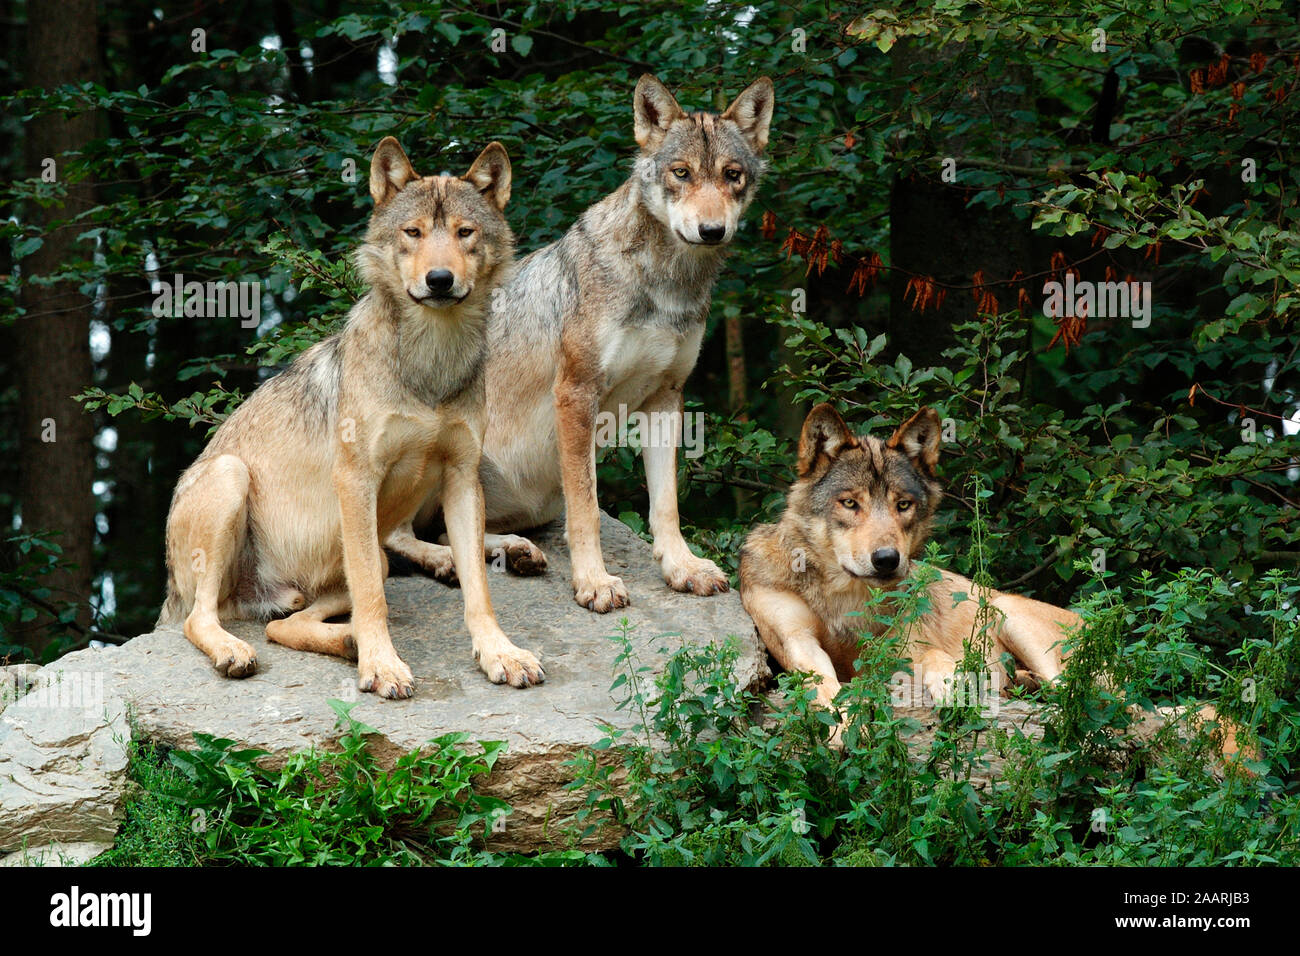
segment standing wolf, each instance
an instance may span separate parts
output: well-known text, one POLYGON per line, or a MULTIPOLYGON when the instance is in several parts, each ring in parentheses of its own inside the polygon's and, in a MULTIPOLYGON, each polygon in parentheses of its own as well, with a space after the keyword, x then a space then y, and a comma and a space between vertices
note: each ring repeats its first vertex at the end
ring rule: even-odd
MULTIPOLYGON (((708 596, 728 589, 727 578, 713 562, 694 556, 680 533, 675 452, 681 436, 684 383, 698 359, 713 287, 726 249, 758 187, 774 104, 773 83, 764 76, 748 86, 722 114, 684 112, 662 82, 645 74, 634 92, 634 132, 640 150, 627 183, 587 210, 560 240, 526 257, 494 303, 491 316, 487 386, 489 403, 482 472, 489 532, 514 532, 536 527, 565 512, 576 602, 601 614, 629 604, 624 582, 607 572, 600 546, 595 467, 597 416, 605 412, 622 420, 640 410, 652 421, 667 424, 651 442, 642 436, 655 555, 667 583, 674 589, 708 596)), ((418 540, 407 525, 389 539, 386 546, 440 577, 451 572, 448 549, 418 540)), ((488 536, 487 548, 500 547, 516 569, 545 566, 540 552, 523 538, 488 536)), ((416 519, 416 527, 426 528, 437 509, 431 502, 416 519)))
POLYGON ((293 610, 289 617, 267 623, 267 638, 284 646, 357 658, 360 688, 393 699, 412 695, 413 677, 390 643, 384 585, 387 563, 379 542, 429 498, 445 502, 450 545, 461 571, 467 625, 479 665, 494 682, 526 686, 545 677, 536 657, 512 644, 498 626, 491 605, 482 561, 484 514, 478 475, 484 419, 484 368, 487 300, 510 268, 514 238, 502 214, 512 187, 510 161, 500 143, 489 144, 464 177, 418 177, 396 139, 382 140, 372 159, 369 187, 376 206, 356 261, 371 290, 353 307, 343 331, 306 351, 284 372, 263 385, 218 429, 211 442, 178 482, 167 522, 168 593, 158 624, 182 625, 186 635, 226 677, 246 677, 257 668, 254 649, 222 628, 221 618, 265 618, 293 610), (351 610, 351 623, 326 622, 351 610))

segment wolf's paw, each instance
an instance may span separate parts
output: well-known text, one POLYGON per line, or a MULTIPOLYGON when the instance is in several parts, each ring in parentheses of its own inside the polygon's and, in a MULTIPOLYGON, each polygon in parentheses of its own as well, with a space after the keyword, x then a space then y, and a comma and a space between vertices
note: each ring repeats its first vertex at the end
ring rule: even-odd
POLYGON ((392 651, 386 655, 377 657, 359 666, 358 689, 388 699, 405 699, 413 696, 414 682, 410 668, 392 651))
POLYGON ((604 614, 611 610, 628 606, 630 600, 625 586, 620 578, 606 574, 574 579, 575 602, 591 611, 604 614))
POLYGON ((217 649, 212 658, 214 668, 222 675, 231 678, 243 678, 256 673, 258 663, 254 649, 244 641, 232 637, 230 640, 217 649))
POLYGON ((955 698, 954 678, 950 675, 927 675, 924 679, 925 690, 932 700, 932 706, 936 708, 951 706, 955 698))
POLYGON ((529 687, 544 682, 545 672, 539 660, 530 652, 507 642, 502 646, 486 652, 476 652, 476 657, 482 670, 493 683, 506 684, 519 688, 529 687))
POLYGON ((547 560, 545 555, 539 548, 526 538, 510 535, 504 544, 505 560, 510 572, 523 576, 541 575, 547 568, 547 560))
POLYGON ((450 546, 426 544, 421 550, 419 559, 415 562, 423 573, 449 586, 458 586, 458 578, 450 546))
POLYGON ((709 596, 728 591, 730 587, 727 576, 710 560, 695 558, 691 561, 682 563, 672 568, 665 568, 665 580, 674 591, 693 593, 702 596, 709 596))
POLYGON ((1003 696, 1009 696, 1011 691, 1015 688, 1021 688, 1030 693, 1038 691, 1042 686, 1042 682, 1037 675, 1030 671, 1017 668, 1012 679, 1007 687, 1003 688, 1002 692, 1003 696))

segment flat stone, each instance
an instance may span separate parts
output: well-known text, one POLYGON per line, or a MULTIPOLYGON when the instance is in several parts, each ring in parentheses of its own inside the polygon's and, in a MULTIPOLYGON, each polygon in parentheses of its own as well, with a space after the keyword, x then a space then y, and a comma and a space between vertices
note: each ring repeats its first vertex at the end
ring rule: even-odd
POLYGON ((39 665, 25 663, 0 667, 0 713, 4 710, 6 706, 25 694, 30 687, 34 684, 41 669, 39 665))
POLYGON ((111 848, 112 843, 88 842, 56 843, 17 851, 0 857, 0 867, 60 867, 85 865, 111 848))
POLYGON ((112 843, 120 823, 128 760, 127 745, 131 737, 121 698, 106 693, 104 677, 99 671, 54 667, 41 670, 34 686, 0 714, 0 854, 52 844, 112 843))
MULTIPOLYGON (((421 576, 392 578, 386 584, 393 644, 417 677, 414 697, 400 702, 357 692, 355 663, 269 644, 259 623, 231 622, 228 628, 257 648, 259 672, 244 680, 223 679, 177 629, 159 629, 118 647, 77 651, 44 670, 100 674, 106 697, 126 701, 139 737, 173 747, 191 748, 196 731, 269 752, 268 766, 278 766, 292 753, 311 746, 331 747, 339 736, 329 698, 357 702, 352 716, 378 730, 371 747, 384 766, 433 738, 453 732, 466 732, 472 740, 504 740, 508 746, 481 791, 508 800, 514 810, 487 842, 492 849, 530 851, 565 844, 563 823, 582 802, 582 796, 563 789, 573 776, 565 763, 606 735, 601 725, 632 728, 636 716, 618 708, 610 689, 620 645, 610 638, 626 618, 638 661, 659 674, 665 657, 657 650, 736 637, 740 648, 735 674, 741 686, 756 686, 769 676, 766 654, 735 591, 707 598, 673 592, 664 583, 649 546, 621 522, 602 516, 602 543, 609 572, 624 578, 632 606, 601 616, 579 607, 572 598, 568 550, 558 523, 533 537, 550 559, 547 573, 532 578, 492 572, 488 575, 492 601, 502 628, 515 642, 539 655, 547 672, 545 684, 524 690, 490 683, 474 662, 459 590, 421 576)), ((611 847, 618 835, 607 832, 585 845, 611 847)))

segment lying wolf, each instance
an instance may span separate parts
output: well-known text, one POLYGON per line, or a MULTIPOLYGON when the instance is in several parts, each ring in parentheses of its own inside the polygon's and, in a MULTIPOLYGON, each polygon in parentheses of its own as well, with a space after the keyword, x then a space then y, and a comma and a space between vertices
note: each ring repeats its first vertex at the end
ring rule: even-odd
MULTIPOLYGON (((655 554, 667 583, 676 590, 708 596, 728 589, 728 579, 715 564, 689 550, 678 525, 676 448, 681 436, 684 383, 697 361, 713 288, 727 247, 758 187, 773 108, 773 85, 766 77, 753 82, 722 114, 684 112, 666 88, 653 76, 642 76, 634 92, 635 137, 640 149, 630 179, 615 192, 588 209, 560 240, 526 257, 493 303, 487 375, 488 415, 482 470, 489 532, 517 532, 536 527, 565 513, 576 603, 601 614, 629 604, 624 582, 607 572, 600 546, 595 460, 597 420, 602 413, 624 420, 637 411, 669 425, 643 447, 655 554)), ((417 539, 408 524, 387 540, 386 546, 438 577, 452 572, 448 549, 417 539)), ((501 549, 512 568, 537 570, 545 565, 541 553, 523 537, 488 535, 487 549, 501 549)), ((414 523, 426 534, 437 518, 437 502, 429 501, 414 523)))
MULTIPOLYGON (((864 628, 880 634, 884 626, 858 613, 875 589, 890 587, 906 577, 925 545, 942 491, 934 470, 939 456, 940 423, 933 409, 921 409, 887 440, 854 436, 837 412, 825 403, 814 408, 803 425, 798 454, 798 480, 792 485, 780 523, 755 527, 743 547, 740 566, 741 596, 772 656, 787 670, 819 674, 818 699, 828 707, 852 672, 864 628)), ((936 701, 946 700, 966 641, 976 632, 977 594, 973 582, 946 570, 930 589, 931 610, 913 627, 908 646, 914 674, 936 701), (953 594, 968 594, 972 600, 953 602, 953 594)), ((985 596, 998 612, 990 636, 990 664, 1009 651, 1024 669, 1021 679, 1052 680, 1062 672, 1061 641, 1079 619, 1070 611, 1027 598, 990 591, 985 596)))
POLYGON ((262 385, 222 425, 176 486, 166 527, 168 587, 159 625, 182 625, 186 635, 226 677, 244 677, 256 671, 255 649, 222 628, 221 619, 290 616, 267 623, 267 638, 285 646, 356 658, 361 689, 394 699, 412 695, 414 679, 390 641, 384 585, 387 564, 379 542, 429 499, 445 504, 452 552, 461 560, 466 622, 479 665, 491 680, 523 687, 543 680, 544 672, 534 655, 513 645, 496 623, 482 561, 484 514, 478 471, 484 422, 486 315, 490 290, 504 279, 512 261, 513 237, 502 213, 512 187, 510 162, 502 145, 490 143, 463 177, 417 175, 396 139, 382 140, 372 159, 369 187, 376 206, 356 261, 371 290, 353 307, 343 331, 306 351, 284 372, 262 385), (349 624, 326 621, 352 611, 349 624))
MULTIPOLYGON (((798 447, 798 472, 780 522, 754 527, 743 546, 740 564, 740 596, 769 652, 785 670, 817 675, 816 700, 830 709, 844 682, 852 678, 863 634, 883 635, 887 623, 861 613, 865 602, 877 589, 894 587, 912 572, 914 560, 923 551, 942 492, 937 476, 941 424, 933 409, 922 408, 885 440, 854 434, 830 404, 816 405, 804 423, 798 447)), ((1018 664, 1014 682, 1029 686, 1057 679, 1066 663, 1064 640, 1081 622, 1074 612, 1025 597, 981 589, 965 577, 943 570, 928 590, 929 608, 911 627, 906 640, 913 676, 937 705, 952 702, 957 668, 965 653, 964 642, 974 640, 980 629, 980 597, 993 609, 987 616, 987 664, 992 674, 1001 674, 1001 656, 1008 652, 1018 664)), ((1198 719, 1222 724, 1224 757, 1237 753, 1236 726, 1218 718, 1212 706, 1198 708, 1198 719)), ((1186 708, 1174 708, 1164 716, 1176 716, 1186 708)))

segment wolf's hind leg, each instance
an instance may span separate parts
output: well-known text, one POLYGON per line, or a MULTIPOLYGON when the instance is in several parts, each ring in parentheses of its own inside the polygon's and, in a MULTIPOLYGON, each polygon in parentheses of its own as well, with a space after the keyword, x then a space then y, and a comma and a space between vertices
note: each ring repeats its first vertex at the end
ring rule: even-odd
MULTIPOLYGON (((512 572, 521 576, 539 575, 545 572, 547 567, 547 557, 530 539, 514 534, 485 534, 485 557, 490 562, 496 561, 499 557, 503 557, 507 568, 512 572)), ((440 540, 446 540, 445 534, 440 540)))
POLYGON ((221 628, 218 613, 224 583, 233 583, 234 569, 242 548, 246 525, 249 472, 243 461, 234 455, 222 455, 209 462, 201 475, 197 476, 175 508, 171 520, 174 533, 190 547, 173 556, 174 562, 189 562, 189 574, 181 573, 178 577, 194 576, 194 606, 182 625, 187 638, 209 657, 218 672, 232 678, 249 676, 257 670, 257 660, 253 647, 221 628))
POLYGON ((1003 642, 1024 668, 1041 681, 1054 681, 1062 671, 1062 643, 1079 621, 1079 617, 1071 611, 1017 595, 998 594, 993 603, 1005 616, 1001 637, 1003 642))
POLYGON ((267 622, 266 633, 270 641, 293 649, 327 654, 356 660, 357 653, 350 623, 326 623, 327 618, 348 613, 351 609, 351 601, 347 590, 321 595, 309 606, 285 618, 267 622))
MULTIPOLYGON (((437 544, 424 541, 415 536, 410 522, 396 528, 385 541, 384 546, 417 566, 427 574, 449 585, 457 585, 458 578, 447 534, 441 535, 437 544)), ((544 573, 547 567, 547 559, 541 549, 524 537, 513 534, 486 534, 485 538, 484 557, 489 564, 503 558, 509 571, 522 576, 530 576, 544 573)))

